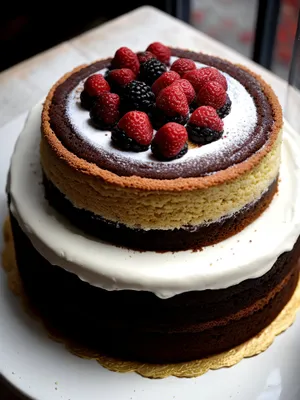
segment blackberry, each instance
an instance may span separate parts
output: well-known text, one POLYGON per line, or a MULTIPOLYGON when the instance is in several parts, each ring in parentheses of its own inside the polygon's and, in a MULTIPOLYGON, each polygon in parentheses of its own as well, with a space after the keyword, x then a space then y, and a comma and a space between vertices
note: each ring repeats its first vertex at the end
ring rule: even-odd
POLYGON ((210 128, 204 127, 200 127, 192 124, 188 124, 186 127, 188 134, 189 139, 193 142, 198 144, 205 145, 215 141, 221 138, 223 131, 217 131, 210 128))
POLYGON ((129 83, 125 85, 122 91, 121 104, 121 109, 123 113, 134 110, 142 111, 148 114, 151 114, 153 108, 155 103, 155 96, 150 87, 146 83, 134 80, 129 83))
POLYGON ((181 158, 182 157, 187 153, 188 149, 188 145, 186 142, 183 147, 177 155, 170 158, 165 158, 167 157, 163 156, 159 150, 158 145, 154 142, 152 142, 151 146, 151 150, 155 158, 160 161, 169 161, 181 158))
POLYGON ((221 119, 225 118, 230 112, 231 111, 231 107, 232 103, 228 95, 226 95, 226 101, 224 105, 220 108, 217 111, 217 113, 221 119))
POLYGON ((156 130, 160 129, 162 126, 169 122, 175 122, 181 125, 185 125, 187 123, 189 115, 187 114, 186 116, 178 114, 174 116, 170 116, 166 115, 163 111, 157 108, 153 108, 153 114, 151 119, 152 125, 156 130))
POLYGON ((196 102, 196 100, 194 100, 189 106, 190 113, 193 113, 199 106, 196 102))
POLYGON ((104 74, 104 78, 107 80, 108 77, 110 72, 112 71, 112 68, 108 67, 104 74))
POLYGON ((80 95, 80 97, 81 105, 84 109, 89 110, 91 109, 95 101, 96 97, 92 97, 84 90, 83 90, 80 95))
POLYGON ((131 138, 122 130, 118 127, 116 127, 112 130, 111 135, 111 139, 115 146, 123 150, 138 152, 142 152, 148 150, 149 146, 150 145, 142 145, 140 144, 135 140, 131 138))
POLYGON ((147 83, 148 85, 152 86, 155 80, 159 78, 163 73, 167 71, 167 68, 165 64, 154 58, 153 58, 149 60, 140 65, 140 72, 139 79, 147 83))

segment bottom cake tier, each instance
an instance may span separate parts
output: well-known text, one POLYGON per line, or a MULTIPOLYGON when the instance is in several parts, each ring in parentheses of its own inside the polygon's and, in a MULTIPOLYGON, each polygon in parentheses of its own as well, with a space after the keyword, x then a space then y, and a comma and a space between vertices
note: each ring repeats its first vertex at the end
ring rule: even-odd
POLYGON ((64 335, 91 349, 120 358, 156 363, 168 363, 199 359, 234 347, 254 336, 273 321, 292 296, 298 281, 298 260, 300 253, 300 242, 299 238, 291 251, 283 253, 268 272, 259 278, 246 280, 238 284, 224 289, 191 291, 179 294, 166 299, 159 298, 153 293, 145 291, 127 290, 106 290, 90 285, 64 269, 53 265, 36 250, 13 216, 11 215, 12 226, 17 262, 26 293, 43 318, 64 335))

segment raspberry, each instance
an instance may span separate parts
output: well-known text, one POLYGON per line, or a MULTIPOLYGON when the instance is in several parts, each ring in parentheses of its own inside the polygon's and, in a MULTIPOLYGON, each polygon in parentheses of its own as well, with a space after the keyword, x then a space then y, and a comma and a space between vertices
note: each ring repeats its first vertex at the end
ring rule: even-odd
POLYGON ((151 90, 150 86, 146 85, 146 83, 134 80, 124 86, 122 93, 122 104, 121 102, 122 111, 125 112, 135 110, 143 111, 150 114, 155 104, 155 95, 151 90))
POLYGON ((204 105, 210 106, 216 109, 218 109, 224 106, 226 102, 226 92, 224 89, 218 82, 214 81, 209 81, 202 87, 197 96, 196 101, 196 102, 199 106, 204 105))
POLYGON ((156 96, 157 96, 160 91, 166 87, 170 85, 175 81, 180 79, 180 75, 176 72, 172 71, 169 71, 164 73, 153 83, 152 88, 152 90, 156 96))
POLYGON ((224 125, 222 121, 217 114, 216 110, 213 108, 209 106, 201 106, 203 107, 198 107, 193 113, 190 118, 189 123, 191 123, 196 126, 207 127, 217 131, 222 131, 223 129, 223 125, 224 125))
POLYGON ((115 145, 123 150, 127 150, 137 152, 145 151, 148 149, 152 139, 153 133, 153 129, 150 121, 148 116, 144 112, 136 111, 130 111, 123 116, 120 120, 118 124, 112 131, 111 138, 115 145))
POLYGON ((92 121, 95 126, 101 129, 110 129, 118 122, 119 118, 119 114, 120 99, 117 94, 113 93, 105 92, 107 93, 101 93, 96 99, 91 109, 90 113, 90 117, 92 121))
POLYGON ((194 61, 190 59, 184 58, 179 58, 172 64, 171 69, 171 70, 176 72, 182 77, 186 72, 197 69, 196 68, 196 65, 194 61))
POLYGON ((153 119, 153 123, 156 129, 158 129, 165 124, 169 122, 176 122, 183 125, 187 122, 189 109, 187 99, 183 91, 180 86, 172 85, 162 90, 159 94, 156 100, 156 108, 154 111, 153 119))
POLYGON ((139 52, 137 53, 138 59, 140 63, 141 64, 149 60, 149 59, 156 58, 155 55, 148 51, 143 51, 145 52, 139 52))
POLYGON ((194 101, 194 100, 196 96, 195 90, 194 89, 190 82, 185 79, 178 79, 180 80, 176 80, 172 85, 173 86, 179 86, 183 91, 186 96, 189 105, 190 104, 194 101))
POLYGON ((191 116, 189 121, 187 125, 187 129, 190 140, 199 144, 204 145, 220 139, 223 133, 223 121, 219 117, 215 109, 209 106, 203 106, 196 109, 191 116))
POLYGON ((162 90, 159 94, 156 100, 156 106, 161 110, 168 116, 182 115, 186 115, 189 110, 187 99, 181 87, 175 85, 171 85, 162 90))
POLYGON ((89 96, 93 97, 97 96, 101 93, 106 91, 110 91, 110 87, 108 83, 101 74, 95 74, 87 78, 87 79, 84 84, 84 90, 89 96))
POLYGON ((230 113, 231 109, 232 102, 231 101, 228 95, 226 95, 226 101, 224 105, 216 111, 218 112, 219 117, 223 119, 224 118, 230 113))
POLYGON ((150 44, 146 50, 149 51, 156 56, 158 60, 167 65, 169 65, 170 61, 171 54, 171 50, 166 46, 159 42, 155 42, 151 44, 150 44))
POLYGON ((210 67, 206 67, 199 69, 190 71, 185 74, 184 74, 183 78, 188 80, 193 86, 196 92, 197 92, 202 88, 204 84, 210 81, 216 81, 223 86, 224 90, 227 90, 227 83, 226 79, 216 68, 210 67))
POLYGON ((137 55, 130 49, 126 47, 122 47, 117 50, 111 63, 112 69, 119 69, 126 68, 130 69, 135 73, 133 74, 137 75, 139 71, 140 65, 137 55))
POLYGON ((167 68, 165 64, 156 59, 150 59, 141 65, 139 79, 146 82, 147 84, 151 86, 161 75, 167 71, 167 68))
POLYGON ((119 93, 122 89, 123 85, 124 86, 135 79, 135 75, 133 71, 127 68, 122 68, 124 69, 115 69, 109 72, 107 79, 111 87, 112 91, 119 93))
POLYGON ((87 78, 84 84, 84 89, 81 93, 80 97, 81 99, 81 103, 83 107, 89 110, 93 104, 96 97, 100 95, 101 93, 110 91, 110 87, 108 83, 101 74, 94 74, 87 78))
POLYGON ((166 124, 158 130, 152 142, 151 149, 155 157, 159 160, 164 161, 168 161, 182 157, 188 151, 187 140, 188 136, 185 127, 179 124, 172 122, 166 124))

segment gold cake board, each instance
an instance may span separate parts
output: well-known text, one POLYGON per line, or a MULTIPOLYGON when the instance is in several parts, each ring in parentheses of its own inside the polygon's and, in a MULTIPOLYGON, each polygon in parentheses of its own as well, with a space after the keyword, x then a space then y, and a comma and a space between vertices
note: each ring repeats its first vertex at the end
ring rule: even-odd
POLYGON ((7 274, 9 288, 21 298, 26 312, 30 313, 30 315, 40 320, 46 328, 50 338, 56 341, 63 343, 70 352, 80 357, 85 358, 94 359, 104 367, 112 371, 124 373, 127 372, 135 372, 147 378, 164 378, 170 376, 189 378, 202 375, 208 371, 225 367, 230 367, 236 364, 244 358, 251 357, 256 355, 266 350, 272 343, 277 335, 285 331, 294 322, 297 311, 300 307, 300 279, 297 287, 291 299, 274 321, 266 328, 253 338, 242 344, 228 351, 203 359, 194 361, 172 364, 152 364, 137 362, 120 360, 92 352, 88 349, 77 345, 64 338, 47 325, 47 322, 42 320, 29 304, 24 293, 15 258, 14 244, 9 220, 7 219, 4 225, 4 250, 2 256, 2 265, 7 274))

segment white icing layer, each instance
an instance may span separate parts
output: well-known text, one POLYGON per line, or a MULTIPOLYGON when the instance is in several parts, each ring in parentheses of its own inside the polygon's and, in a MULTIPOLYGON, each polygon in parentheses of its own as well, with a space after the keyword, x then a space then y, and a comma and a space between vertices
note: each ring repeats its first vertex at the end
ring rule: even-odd
POLYGON ((111 290, 127 289, 152 291, 161 298, 167 298, 186 291, 225 288, 239 283, 247 279, 260 277, 271 268, 280 254, 291 250, 300 232, 300 139, 298 134, 285 124, 280 175, 279 191, 268 209, 259 218, 240 233, 216 245, 207 247, 199 252, 186 251, 173 253, 138 252, 113 246, 86 235, 71 225, 51 208, 44 198, 39 155, 41 105, 37 105, 32 111, 18 140, 12 157, 8 190, 11 196, 11 211, 37 250, 52 263, 74 273, 92 285, 111 290))
MULTIPOLYGON (((112 146, 110 131, 102 131, 94 127, 90 122, 89 113, 80 106, 80 93, 83 87, 83 81, 71 91, 67 103, 67 114, 70 121, 77 134, 87 142, 95 149, 102 152, 107 156, 113 154, 117 162, 127 170, 130 163, 142 163, 153 164, 153 168, 162 172, 172 164, 177 163, 184 164, 194 159, 206 163, 212 158, 219 157, 227 157, 228 150, 233 154, 244 146, 256 125, 257 121, 256 107, 254 103, 253 99, 247 91, 238 81, 227 74, 223 73, 227 80, 228 86, 228 94, 232 102, 232 106, 230 114, 224 118, 224 133, 221 139, 208 145, 191 149, 182 158, 168 162, 157 161, 152 155, 151 150, 138 153, 119 150, 112 146)), ((206 66, 196 62, 198 68, 206 66)), ((97 72, 105 75, 106 69, 97 72)), ((171 62, 175 61, 178 57, 172 57, 171 62)))

